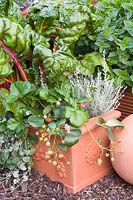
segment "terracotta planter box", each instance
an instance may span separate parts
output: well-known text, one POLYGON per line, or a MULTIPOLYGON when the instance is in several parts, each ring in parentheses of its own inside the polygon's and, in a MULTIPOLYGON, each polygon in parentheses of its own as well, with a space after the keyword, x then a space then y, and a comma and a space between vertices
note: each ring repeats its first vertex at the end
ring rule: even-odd
MULTIPOLYGON (((44 153, 47 149, 47 148, 44 143, 45 142, 40 142, 34 147, 35 149, 35 154, 33 157, 34 165, 35 163, 34 168, 43 174, 46 174, 51 180, 60 182, 64 184, 68 189, 69 192, 75 193, 98 180, 108 174, 112 170, 112 166, 110 162, 110 159, 105 157, 104 155, 102 158, 104 163, 100 166, 97 165, 97 160, 101 154, 101 152, 99 148, 88 132, 86 127, 84 125, 81 129, 82 131, 82 135, 78 143, 72 147, 66 152, 65 153, 66 158, 70 161, 70 165, 66 165, 68 164, 62 162, 61 167, 57 172, 57 170, 54 166, 50 164, 46 161, 41 158, 42 153, 44 153)), ((97 117, 95 117, 90 119, 88 123, 86 123, 87 127, 91 130, 95 138, 100 137, 103 141, 103 145, 107 147, 108 145, 109 147, 109 141, 107 137, 104 132, 103 128, 100 127, 100 128, 95 125, 97 117)), ((119 118, 121 114, 119 111, 113 111, 103 115, 103 118, 106 120, 114 118, 119 118)))
POLYGON ((131 92, 131 88, 127 88, 125 91, 124 96, 120 101, 120 107, 119 105, 118 109, 121 113, 122 114, 120 119, 122 120, 123 119, 131 114, 133 114, 133 94, 131 92))

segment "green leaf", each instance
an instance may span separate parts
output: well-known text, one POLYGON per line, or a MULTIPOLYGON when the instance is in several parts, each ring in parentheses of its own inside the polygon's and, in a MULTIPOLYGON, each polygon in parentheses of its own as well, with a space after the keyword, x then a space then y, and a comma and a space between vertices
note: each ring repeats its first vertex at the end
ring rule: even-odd
POLYGON ((38 137, 35 135, 31 135, 29 136, 30 140, 30 143, 33 144, 37 144, 39 141, 38 137))
POLYGON ((115 119, 111 119, 105 122, 106 127, 107 126, 111 126, 110 127, 112 126, 119 127, 124 127, 124 123, 123 125, 119 120, 115 119))
POLYGON ((49 96, 49 91, 47 87, 43 88, 40 92, 40 96, 43 100, 47 100, 49 96))
POLYGON ((65 143, 66 146, 67 144, 67 147, 70 147, 74 145, 79 141, 79 137, 77 136, 75 136, 71 134, 67 135, 64 139, 65 143))
POLYGON ((51 105, 47 105, 44 109, 43 111, 43 115, 47 115, 49 112, 50 114, 50 112, 52 109, 51 105))
POLYGON ((98 143, 101 144, 102 144, 102 139, 101 138, 97 138, 98 143))
MULTIPOLYGON (((39 60, 42 60, 45 67, 45 74, 47 78, 47 80, 51 85, 55 84, 60 85, 60 83, 63 83, 66 78, 66 72, 72 72, 75 70, 77 63, 77 61, 71 53, 71 51, 69 50, 64 49, 64 46, 61 46, 55 53, 53 52, 49 49, 45 47, 43 46, 45 45, 39 44, 41 45, 37 45, 34 49, 34 59, 35 57, 33 64, 34 67, 37 67, 38 65, 39 60)), ((41 95, 42 97, 45 95, 41 95)), ((63 93, 64 95, 64 92, 63 93)))
POLYGON ((17 171, 13 171, 13 176, 14 178, 18 178, 19 176, 19 170, 15 170, 17 171))
POLYGON ((33 115, 35 116, 31 116, 28 118, 28 122, 31 126, 35 127, 39 127, 44 124, 44 118, 37 115, 33 115))
POLYGON ((81 136, 81 130, 79 129, 71 128, 70 133, 70 134, 74 136, 79 137, 81 136))
POLYGON ((18 0, 16 4, 16 1, 12 1, 12 0, 11 1, 5 0, 1 0, 0 3, 0 8, 1 10, 0 17, 6 16, 8 12, 8 16, 12 17, 14 20, 14 21, 18 21, 18 22, 23 24, 23 20, 24 20, 22 16, 22 14, 20 10, 20 5, 17 4, 19 3, 21 4, 20 1, 19 1, 18 0))
POLYGON ((59 120, 56 122, 57 126, 60 126, 65 125, 66 121, 66 119, 63 119, 59 120))
POLYGON ((61 96, 65 96, 64 97, 69 95, 70 91, 70 84, 66 83, 60 85, 62 86, 58 88, 56 88, 56 92, 58 92, 61 96))
POLYGON ((133 87, 131 88, 132 94, 133 96, 133 87))
POLYGON ((12 118, 10 119, 9 119, 7 123, 7 127, 11 130, 16 130, 20 123, 18 122, 20 121, 18 121, 13 118, 12 118))
POLYGON ((130 76, 132 83, 133 81, 133 75, 130 76))
POLYGON ((7 162, 5 161, 8 160, 9 156, 9 153, 7 152, 1 152, 2 154, 1 153, 1 158, 3 162, 7 162))
POLYGON ((53 108, 53 112, 55 116, 55 118, 65 118, 66 109, 65 106, 60 106, 58 107, 54 109, 53 108))
POLYGON ((58 145, 63 151, 67 151, 68 149, 68 147, 64 144, 58 144, 58 145))
POLYGON ((53 131, 57 128, 55 127, 57 127, 55 122, 52 122, 48 124, 48 126, 52 132, 53 131))
POLYGON ((74 110, 74 108, 69 106, 66 106, 66 110, 65 117, 68 118, 73 114, 74 110))
POLYGON ((67 133, 66 132, 65 129, 59 129, 58 133, 63 136, 67 133))
POLYGON ((75 110, 77 111, 74 111, 70 117, 70 121, 73 126, 77 127, 81 127, 84 123, 88 121, 89 115, 88 117, 88 113, 85 112, 80 110, 75 110))
POLYGON ((122 42, 121 46, 120 47, 123 52, 125 49, 132 49, 133 47, 133 42, 131 37, 125 37, 122 42))
POLYGON ((79 98, 80 97, 80 93, 79 88, 80 87, 77 86, 73 87, 72 92, 72 96, 75 98, 79 98))
POLYGON ((74 127, 81 127, 84 123, 88 121, 89 117, 88 113, 87 113, 84 111, 80 110, 76 110, 72 107, 68 106, 66 106, 66 118, 69 118, 71 123, 74 127))
POLYGON ((28 150, 25 150, 25 154, 31 156, 34 154, 34 149, 32 148, 28 150))
POLYGON ((102 67, 103 63, 103 59, 99 53, 97 52, 91 52, 93 53, 89 53, 84 56, 81 61, 81 69, 80 69, 82 74, 85 75, 89 75, 94 73, 95 69, 96 66, 101 65, 102 67))
POLYGON ((22 98, 23 97, 31 91, 31 85, 30 83, 25 81, 26 82, 22 81, 18 81, 14 82, 12 85, 11 83, 10 93, 8 97, 7 98, 7 103, 12 103, 19 98, 22 98))
POLYGON ((27 169, 25 165, 25 164, 26 163, 21 161, 17 163, 17 165, 20 170, 25 171, 27 169))
POLYGON ((88 103, 92 102, 94 100, 92 98, 84 97, 80 97, 78 100, 79 103, 85 102, 88 103))
POLYGON ((97 125, 103 125, 105 122, 105 120, 101 117, 99 117, 96 122, 97 125))
POLYGON ((69 134, 65 136, 64 141, 65 141, 65 145, 68 145, 66 146, 71 147, 72 146, 78 142, 81 135, 81 130, 79 129, 72 129, 69 134))
POLYGON ((30 158, 29 156, 23 156, 22 159, 24 163, 25 163, 29 162, 30 158))
POLYGON ((110 127, 106 127, 105 130, 106 135, 108 136, 109 140, 114 140, 114 136, 112 130, 111 131, 110 127))

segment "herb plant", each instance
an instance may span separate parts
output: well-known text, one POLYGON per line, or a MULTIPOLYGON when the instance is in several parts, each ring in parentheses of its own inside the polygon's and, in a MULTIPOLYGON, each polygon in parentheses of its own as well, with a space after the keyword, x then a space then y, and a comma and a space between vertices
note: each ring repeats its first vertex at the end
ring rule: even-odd
POLYGON ((133 88, 133 58, 132 60, 133 54, 133 15, 132 13, 133 5, 132 1, 128 0, 106 1, 102 0, 97 3, 96 15, 98 26, 96 37, 96 44, 101 52, 105 51, 106 57, 106 59, 111 71, 115 78, 115 82, 118 84, 124 84, 129 86, 133 88))

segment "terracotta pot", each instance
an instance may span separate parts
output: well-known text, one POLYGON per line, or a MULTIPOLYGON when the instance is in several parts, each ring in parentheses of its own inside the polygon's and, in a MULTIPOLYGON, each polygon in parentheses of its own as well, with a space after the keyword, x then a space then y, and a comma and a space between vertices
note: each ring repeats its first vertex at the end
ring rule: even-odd
MULTIPOLYGON (((87 125, 81 127, 82 132, 82 136, 77 144, 70 148, 69 148, 67 152, 65 152, 65 157, 70 161, 70 165, 68 165, 62 162, 61 164, 61 168, 57 171, 58 170, 54 166, 50 164, 46 161, 41 158, 42 153, 46 152, 47 148, 44 143, 40 141, 34 148, 35 148, 35 155, 33 156, 33 160, 35 165, 35 169, 36 169, 43 174, 46 174, 51 180, 60 182, 64 184, 68 189, 69 192, 75 193, 79 191, 85 187, 93 183, 109 173, 112 169, 112 166, 109 158, 105 158, 105 156, 102 157, 103 163, 100 167, 99 165, 98 167, 97 160, 101 154, 101 151, 98 146, 92 138, 88 132, 87 128, 85 127, 87 126, 92 133, 95 138, 99 137, 102 139, 104 147, 105 146, 109 146, 109 141, 105 133, 104 134, 104 129, 100 127, 100 128, 96 126, 96 123, 97 117, 95 117, 90 119, 88 123, 85 124, 87 125)), ((114 118, 119 118, 121 114, 120 112, 115 110, 115 111, 110 112, 103 115, 101 116, 106 120, 114 118)))
POLYGON ((125 127, 121 129, 116 128, 114 132, 115 138, 118 142, 119 139, 122 141, 118 143, 114 149, 113 154, 114 160, 113 164, 112 162, 114 168, 121 178, 122 178, 126 181, 131 184, 133 184, 133 114, 125 118, 122 122, 124 125, 125 123, 125 127))
POLYGON ((122 120, 123 119, 131 114, 133 114, 133 94, 131 92, 131 88, 127 88, 124 93, 124 97, 120 100, 120 107, 119 105, 118 109, 121 113, 122 114, 120 119, 122 120))

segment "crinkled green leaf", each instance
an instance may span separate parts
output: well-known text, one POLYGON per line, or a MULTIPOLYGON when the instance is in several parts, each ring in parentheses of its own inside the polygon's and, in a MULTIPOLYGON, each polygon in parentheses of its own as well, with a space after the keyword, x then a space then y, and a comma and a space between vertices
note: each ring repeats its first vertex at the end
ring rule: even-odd
POLYGON ((55 118, 58 118, 60 119, 63 118, 61 119, 65 118, 66 110, 65 106, 60 106, 58 107, 53 109, 53 112, 55 116, 55 118))
POLYGON ((49 91, 47 87, 44 87, 40 92, 40 96, 43 100, 47 100, 49 96, 49 91))
POLYGON ((79 137, 78 137, 71 135, 67 135, 64 140, 66 145, 69 147, 73 146, 74 145, 79 141, 79 137))
POLYGON ((44 124, 44 118, 36 115, 28 117, 28 122, 31 126, 35 127, 39 127, 44 124))
POLYGON ((19 122, 12 118, 13 119, 8 120, 8 122, 7 127, 12 130, 14 130, 18 127, 19 123, 19 122))
MULTIPOLYGON (((103 59, 101 55, 99 54, 101 53, 95 52, 91 52, 93 53, 84 54, 86 55, 82 58, 81 63, 81 68, 80 70, 83 75, 89 75, 94 73, 95 69, 95 67, 99 65, 103 66, 103 59)), ((107 69, 109 72, 109 68, 107 67, 106 71, 107 69)))
POLYGON ((66 109, 66 118, 69 118, 72 125, 76 127, 81 127, 84 123, 88 121, 89 116, 87 115, 89 114, 84 111, 80 110, 74 110, 74 108, 67 106, 66 109))
POLYGON ((48 124, 48 126, 52 132, 53 131, 56 129, 56 123, 54 122, 52 122, 48 124))
POLYGON ((76 129, 71 131, 70 132, 70 133, 66 135, 64 139, 65 143, 65 146, 66 144, 69 148, 70 147, 77 143, 79 140, 81 133, 82 132, 78 129, 76 129))
MULTIPOLYGON (((14 59, 14 61, 15 65, 19 68, 20 72, 20 76, 21 74, 23 79, 24 78, 22 73, 23 67, 22 68, 21 63, 18 58, 20 56, 22 60, 22 57, 26 58, 29 55, 31 42, 30 39, 30 33, 26 32, 22 26, 16 21, 11 16, 11 14, 9 18, 8 13, 6 18, 6 16, 0 18, 0 45, 1 49, 0 54, 0 62, 2 66, 2 68, 0 66, 0 77, 3 76, 7 77, 14 71, 13 66, 12 64, 14 59)), ((8 8, 9 4, 7 7, 8 8)))
POLYGON ((11 85, 9 97, 8 95, 7 99, 7 103, 12 103, 19 98, 21 98, 28 94, 31 90, 31 85, 30 83, 25 81, 26 82, 22 81, 17 81, 15 82, 11 85))
POLYGON ((71 53, 70 50, 66 50, 66 47, 64 50, 64 46, 62 47, 54 53, 49 49, 42 45, 37 45, 39 46, 36 46, 33 53, 34 55, 33 62, 33 66, 36 68, 40 59, 42 60, 45 67, 45 73, 47 80, 50 84, 59 83, 63 83, 66 76, 66 72, 72 72, 76 69, 77 61, 71 53))
POLYGON ((66 123, 66 119, 62 119, 60 120, 59 120, 55 123, 57 123, 57 126, 61 126, 65 124, 66 123))
POLYGON ((0 17, 4 17, 6 16, 14 18, 14 20, 18 21, 19 23, 23 24, 24 22, 20 8, 20 5, 17 4, 16 1, 12 0, 1 0, 0 3, 0 8, 1 12, 0 13, 0 17))

